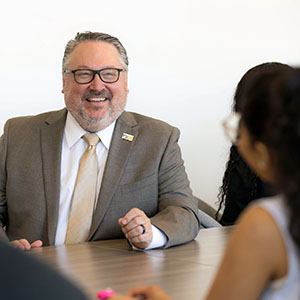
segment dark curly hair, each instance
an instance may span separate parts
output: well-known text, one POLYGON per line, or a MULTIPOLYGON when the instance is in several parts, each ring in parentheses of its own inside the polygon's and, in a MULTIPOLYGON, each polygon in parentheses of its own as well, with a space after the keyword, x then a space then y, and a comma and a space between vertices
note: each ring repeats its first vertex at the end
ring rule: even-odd
MULTIPOLYGON (((233 144, 230 149, 229 159, 227 161, 221 187, 219 188, 218 199, 219 204, 216 215, 218 221, 221 210, 225 206, 223 218, 219 221, 224 225, 229 225, 233 224, 239 213, 252 201, 261 197, 273 195, 271 188, 261 181, 250 169, 239 154, 236 147, 233 144), (239 192, 241 197, 247 194, 244 198, 232 200, 229 194, 230 187, 232 189, 238 188, 237 194, 239 192), (233 186, 232 179, 238 173, 240 177, 240 187, 233 186), (227 211, 233 209, 232 201, 239 202, 235 209, 239 211, 227 211)), ((245 97, 245 92, 249 83, 253 81, 257 77, 269 73, 279 73, 292 67, 278 62, 268 62, 256 66, 248 70, 240 80, 237 86, 234 97, 232 110, 235 112, 239 112, 245 97)), ((236 194, 232 196, 236 198, 236 194)))
POLYGON ((258 140, 264 143, 267 147, 270 153, 272 163, 275 167, 275 180, 274 184, 277 188, 279 192, 283 194, 288 210, 289 216, 289 230, 298 248, 300 255, 300 69, 295 70, 288 70, 278 73, 263 74, 253 81, 246 91, 246 96, 242 104, 241 109, 242 121, 249 132, 253 140, 258 140))

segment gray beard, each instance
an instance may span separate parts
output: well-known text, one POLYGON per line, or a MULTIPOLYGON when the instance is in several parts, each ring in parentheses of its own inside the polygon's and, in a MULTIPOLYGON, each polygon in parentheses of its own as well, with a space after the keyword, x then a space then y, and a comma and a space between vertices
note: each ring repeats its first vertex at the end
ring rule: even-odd
POLYGON ((112 111, 110 110, 107 115, 103 118, 99 120, 99 119, 90 118, 85 112, 86 111, 82 111, 80 112, 80 116, 79 118, 71 112, 73 116, 82 128, 88 131, 89 132, 97 132, 107 127, 112 123, 121 115, 124 110, 124 108, 122 109, 118 108, 117 110, 112 111))

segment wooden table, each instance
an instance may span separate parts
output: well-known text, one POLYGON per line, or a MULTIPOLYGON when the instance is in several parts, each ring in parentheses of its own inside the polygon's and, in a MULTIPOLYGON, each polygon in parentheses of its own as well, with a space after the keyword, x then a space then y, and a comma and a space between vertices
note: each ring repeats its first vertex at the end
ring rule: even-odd
POLYGON ((132 286, 157 284, 176 300, 189 299, 202 299, 211 283, 218 266, 231 231, 230 227, 202 229, 195 240, 187 244, 163 250, 152 250, 144 252, 132 250, 125 239, 91 242, 74 245, 50 246, 31 250, 32 255, 38 256, 47 261, 57 269, 72 279, 83 288, 91 299, 96 299, 97 292, 104 288, 111 287, 119 293, 126 293, 132 286))

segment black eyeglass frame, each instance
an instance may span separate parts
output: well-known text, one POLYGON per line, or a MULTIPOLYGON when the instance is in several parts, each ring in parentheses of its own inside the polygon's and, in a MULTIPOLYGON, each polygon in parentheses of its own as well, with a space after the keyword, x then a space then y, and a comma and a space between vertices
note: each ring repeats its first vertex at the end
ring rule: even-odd
POLYGON ((99 77, 102 82, 107 83, 114 83, 118 81, 120 76, 120 72, 126 71, 126 69, 114 68, 104 68, 99 70, 95 70, 85 68, 85 69, 66 70, 65 69, 64 73, 73 73, 74 79, 75 82, 79 84, 87 84, 91 83, 94 79, 96 74, 98 74, 99 77), (83 82, 78 82, 76 79, 76 75, 74 74, 78 71, 89 71, 93 72, 93 75, 90 81, 82 83, 83 82), (118 71, 118 75, 116 80, 112 81, 105 81, 101 76, 100 72, 104 70, 116 70, 118 71))

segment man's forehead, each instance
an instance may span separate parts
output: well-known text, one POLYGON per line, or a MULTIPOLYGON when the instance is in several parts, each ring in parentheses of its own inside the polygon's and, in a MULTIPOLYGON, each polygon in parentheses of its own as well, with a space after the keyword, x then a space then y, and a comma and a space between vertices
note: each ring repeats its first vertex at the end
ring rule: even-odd
POLYGON ((84 41, 77 45, 71 53, 68 62, 71 63, 87 64, 91 62, 98 62, 112 64, 119 63, 121 59, 120 55, 118 51, 115 46, 109 43, 102 41, 84 41))
POLYGON ((111 52, 119 54, 119 53, 116 47, 112 44, 105 41, 89 40, 81 42, 76 46, 75 47, 71 53, 84 52, 92 51, 111 52))

